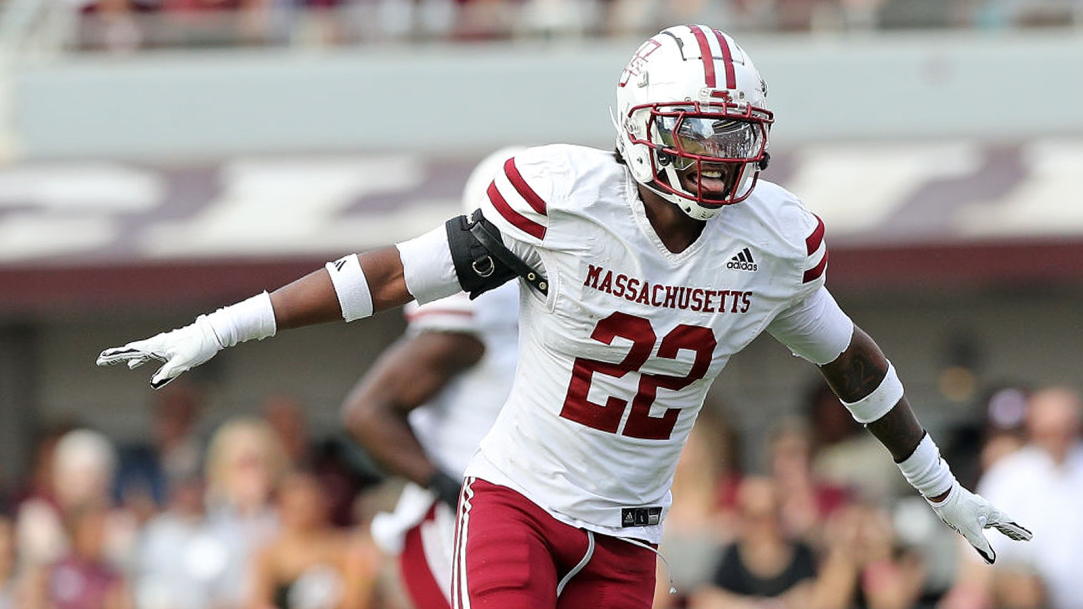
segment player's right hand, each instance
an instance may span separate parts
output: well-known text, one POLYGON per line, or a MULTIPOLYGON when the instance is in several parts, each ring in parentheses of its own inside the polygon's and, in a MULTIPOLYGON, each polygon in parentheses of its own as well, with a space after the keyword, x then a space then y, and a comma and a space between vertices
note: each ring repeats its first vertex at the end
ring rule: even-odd
POLYGON ((130 370, 136 368, 153 359, 165 362, 163 366, 153 375, 150 382, 154 389, 160 389, 182 373, 211 359, 223 347, 206 317, 202 314, 192 324, 142 340, 134 341, 122 346, 104 350, 97 359, 97 365, 103 366, 126 362, 130 370))

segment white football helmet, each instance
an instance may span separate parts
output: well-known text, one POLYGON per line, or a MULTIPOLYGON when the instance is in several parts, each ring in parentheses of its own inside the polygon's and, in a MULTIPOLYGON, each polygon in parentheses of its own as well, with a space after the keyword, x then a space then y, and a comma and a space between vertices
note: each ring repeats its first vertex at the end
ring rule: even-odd
POLYGON ((773 116, 766 103, 767 86, 747 55, 732 38, 719 30, 698 24, 669 27, 642 44, 622 72, 617 89, 617 105, 614 123, 618 132, 617 147, 635 180, 681 208, 688 215, 699 220, 711 219, 725 205, 740 202, 750 195, 767 160, 768 138, 773 116))

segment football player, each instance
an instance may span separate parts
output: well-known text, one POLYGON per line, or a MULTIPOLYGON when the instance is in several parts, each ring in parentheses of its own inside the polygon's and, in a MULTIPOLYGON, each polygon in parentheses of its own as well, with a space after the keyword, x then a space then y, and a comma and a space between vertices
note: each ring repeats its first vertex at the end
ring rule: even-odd
MULTIPOLYGON (((412 480, 404 488, 393 513, 380 513, 372 520, 372 536, 386 553, 397 555, 403 586, 417 608, 450 609, 451 572, 456 508, 464 470, 483 436, 489 430, 510 390, 517 359, 519 290, 511 281, 472 300, 462 293, 419 306, 416 302, 406 304, 407 336, 386 351, 362 379, 343 404, 343 420, 348 431, 364 445, 368 453, 389 471, 412 480)), ((503 148, 488 156, 470 173, 462 199, 471 211, 506 160, 523 150, 519 148, 503 148)))
POLYGON ((682 25, 665 29, 642 44, 617 79, 616 152, 563 144, 532 148, 508 160, 475 211, 413 240, 341 259, 286 286, 200 317, 191 325, 103 352, 98 363, 166 361, 150 380, 155 388, 239 341, 272 337, 276 331, 341 318, 350 321, 414 299, 425 303, 463 290, 475 296, 517 276, 521 283, 519 365, 509 398, 468 466, 459 501, 452 595, 454 607, 574 608, 593 607, 649 608, 654 593, 655 548, 670 499, 669 488, 678 457, 710 384, 732 356, 765 331, 817 367, 854 417, 884 444, 905 476, 947 525, 960 533, 990 563, 996 558, 982 530, 991 527, 1017 540, 1031 534, 982 498, 961 487, 910 408, 897 372, 872 339, 847 317, 824 286, 828 257, 823 224, 791 192, 758 178, 766 164, 773 115, 767 104, 767 87, 748 55, 727 34, 704 25, 682 25))

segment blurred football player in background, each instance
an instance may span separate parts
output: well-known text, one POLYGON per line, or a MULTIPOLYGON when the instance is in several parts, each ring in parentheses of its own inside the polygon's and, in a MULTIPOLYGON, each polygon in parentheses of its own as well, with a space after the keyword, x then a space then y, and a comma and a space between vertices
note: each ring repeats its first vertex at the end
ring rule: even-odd
MULTIPOLYGON (((399 556, 400 573, 405 588, 417 608, 431 609, 449 608, 456 505, 464 472, 482 437, 491 427, 510 390, 515 371, 518 336, 518 285, 510 282, 473 300, 463 293, 422 305, 407 303, 405 312, 408 323, 407 335, 386 351, 356 386, 343 405, 343 421, 349 432, 363 444, 368 453, 390 472, 412 480, 404 488, 394 512, 376 515, 371 526, 374 538, 386 552, 399 556)), ((508 159, 523 149, 503 148, 486 157, 469 176, 462 196, 470 211, 508 159)))
POLYGON ((581 608, 648 609, 654 593, 656 545, 671 498, 669 490, 678 458, 711 383, 731 357, 765 331, 817 367, 851 413, 885 445, 909 483, 923 494, 941 519, 963 535, 989 563, 996 558, 981 529, 991 526, 1018 540, 1031 535, 988 502, 961 487, 909 406, 896 372, 874 341, 845 315, 824 286, 828 258, 823 225, 792 193, 762 180, 773 114, 767 107, 767 86, 743 49, 727 34, 703 25, 669 27, 642 44, 619 76, 614 121, 618 131, 616 152, 569 145, 534 147, 508 160, 471 217, 461 216, 414 240, 340 259, 286 286, 197 318, 192 325, 102 352, 98 363, 166 361, 150 380, 155 388, 239 341, 271 337, 279 330, 339 319, 359 319, 415 299, 424 304, 464 290, 476 296, 518 276, 521 280, 519 365, 509 399, 469 465, 459 502, 452 594, 454 607, 581 608))

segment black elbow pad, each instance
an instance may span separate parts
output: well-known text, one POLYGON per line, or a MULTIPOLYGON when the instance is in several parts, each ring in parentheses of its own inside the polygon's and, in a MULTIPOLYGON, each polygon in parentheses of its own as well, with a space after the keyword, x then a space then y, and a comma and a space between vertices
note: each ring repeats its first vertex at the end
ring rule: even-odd
POLYGON ((507 282, 517 276, 521 277, 542 294, 547 295, 548 283, 543 275, 532 268, 504 245, 498 229, 477 210, 471 217, 461 215, 450 219, 445 223, 451 255, 460 286, 474 298, 507 282))

